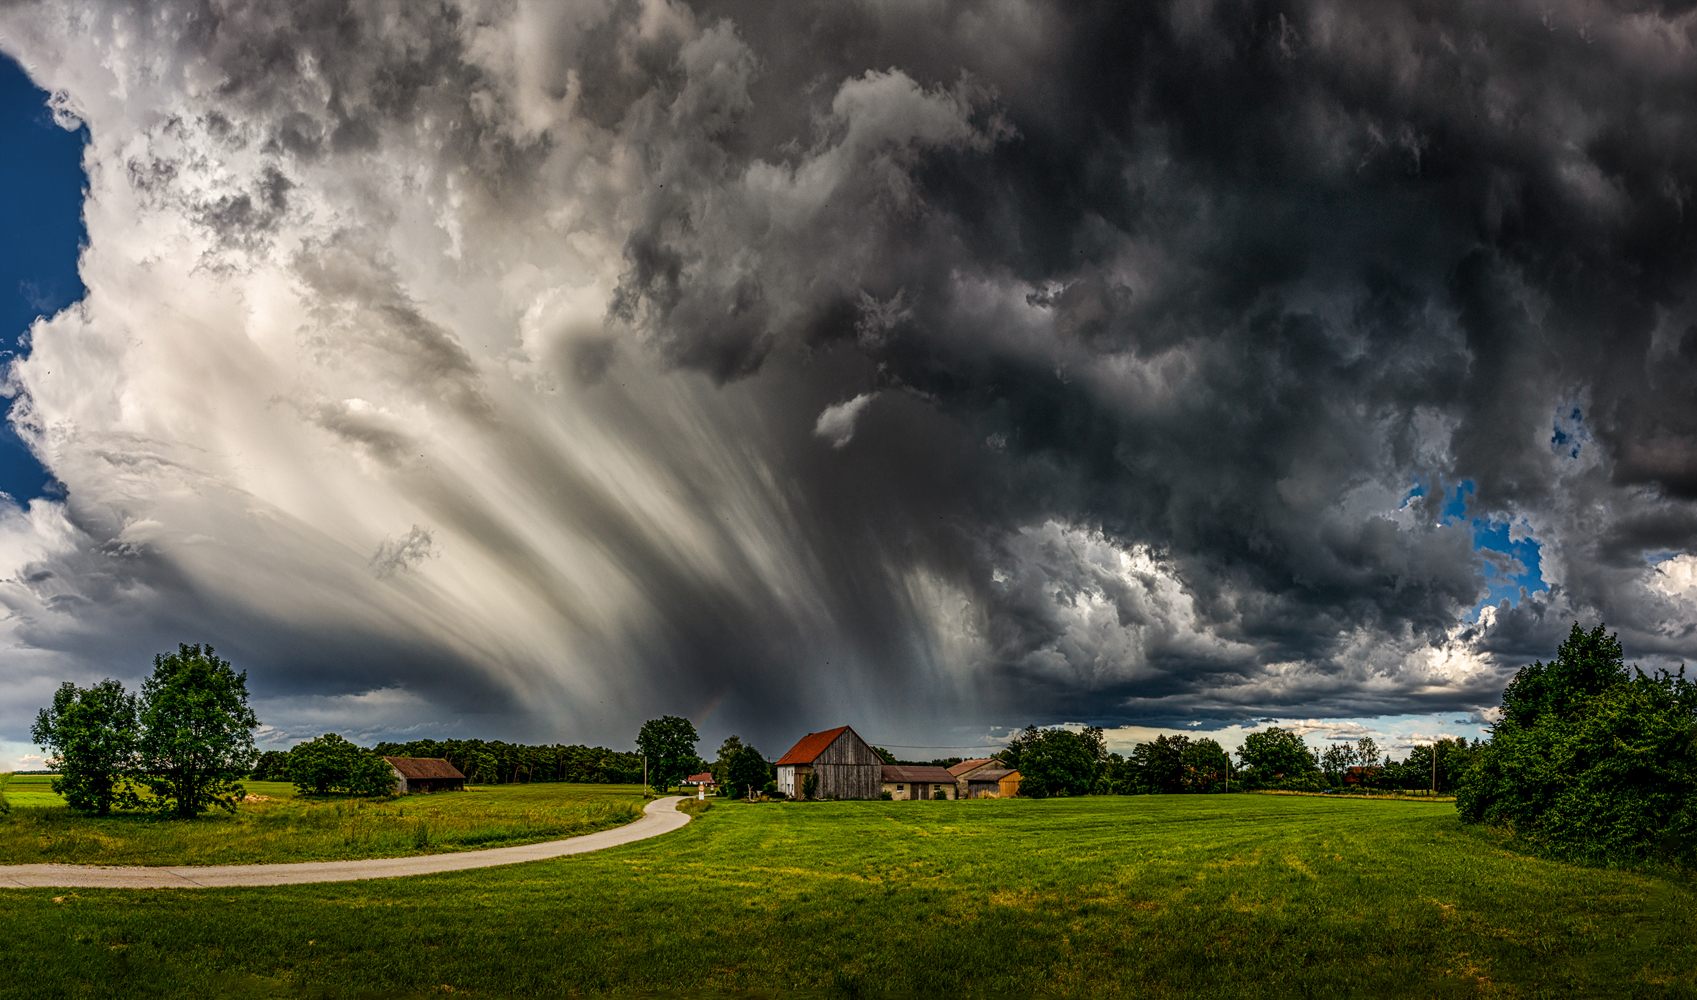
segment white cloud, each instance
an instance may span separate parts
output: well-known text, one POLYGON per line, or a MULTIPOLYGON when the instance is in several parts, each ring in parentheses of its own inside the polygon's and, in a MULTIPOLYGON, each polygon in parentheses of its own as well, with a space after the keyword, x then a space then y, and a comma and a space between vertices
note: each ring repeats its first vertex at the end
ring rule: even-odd
POLYGON ((827 407, 820 414, 814 428, 815 436, 828 440, 834 449, 841 449, 852 440, 856 421, 875 397, 876 393, 862 393, 847 401, 827 407))

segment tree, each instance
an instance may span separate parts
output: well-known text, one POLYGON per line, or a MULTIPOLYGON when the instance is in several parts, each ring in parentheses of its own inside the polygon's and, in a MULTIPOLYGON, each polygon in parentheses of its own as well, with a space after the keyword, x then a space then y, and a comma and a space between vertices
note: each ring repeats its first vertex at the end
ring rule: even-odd
POLYGON ((1504 691, 1502 705, 1502 722, 1524 729, 1534 726, 1544 715, 1570 719, 1582 710, 1587 700, 1622 682, 1625 674, 1623 649, 1615 636, 1606 634, 1601 622, 1588 634, 1575 621, 1566 640, 1559 648, 1555 660, 1548 664, 1537 662, 1520 670, 1504 691))
POLYGON ((1381 752, 1372 738, 1363 736, 1357 741, 1354 753, 1359 766, 1371 768, 1380 766, 1381 752))
POLYGON ((1319 762, 1322 770, 1329 783, 1335 786, 1342 784, 1349 767, 1356 766, 1357 760, 1355 745, 1346 742, 1330 744, 1320 756, 1319 762))
POLYGON ((1019 795, 1037 798, 1061 795, 1085 795, 1097 790, 1098 781, 1106 776, 1107 755, 1102 729, 1092 726, 1079 733, 1061 729, 1037 730, 1031 726, 1021 737, 1016 739, 1017 769, 1021 776, 1019 795))
POLYGON ((897 759, 892 752, 884 748, 873 746, 873 751, 882 759, 885 764, 893 765, 897 763, 897 759))
POLYGON ((1182 777, 1180 785, 1182 792, 1203 793, 1217 791, 1225 782, 1230 762, 1229 757, 1219 743, 1212 739, 1204 738, 1188 742, 1181 752, 1182 777))
POLYGON ((378 754, 350 742, 335 734, 331 733, 297 745, 288 754, 288 776, 302 793, 323 795, 335 791, 374 797, 391 793, 396 785, 391 766, 378 754))
POLYGON ((774 769, 754 746, 743 744, 739 737, 732 735, 722 743, 714 768, 715 780, 732 799, 743 797, 747 791, 763 789, 774 777, 774 769))
POLYGON ((1254 780, 1265 783, 1278 779, 1296 779, 1316 774, 1320 768, 1312 752, 1298 734, 1277 727, 1248 734, 1238 754, 1243 766, 1250 769, 1254 780))
POLYGON ((635 742, 647 759, 650 786, 660 789, 668 789, 680 783, 690 772, 692 766, 698 763, 696 748, 699 737, 694 727, 687 719, 671 716, 665 716, 659 719, 650 720, 642 726, 635 742))
POLYGON ((238 781, 250 772, 257 756, 252 733, 259 723, 248 704, 245 671, 238 673, 209 646, 180 644, 177 653, 155 655, 153 673, 143 684, 139 720, 141 724, 137 765, 143 782, 154 792, 156 807, 180 818, 193 818, 213 805, 233 812, 243 790, 238 781))
POLYGON ((1628 671, 1618 641, 1599 626, 1586 634, 1575 624, 1553 662, 1523 667, 1505 692, 1503 714, 1487 742, 1471 750, 1472 761, 1457 783, 1457 808, 1464 821, 1491 824, 1562 854, 1607 861, 1667 858, 1687 865, 1697 861, 1697 685, 1685 679, 1683 667, 1677 674, 1628 671))
POLYGON ((107 817, 114 806, 126 800, 126 778, 134 768, 137 731, 136 701, 118 680, 107 679, 84 689, 66 681, 55 693, 51 706, 41 709, 31 730, 32 737, 49 755, 51 764, 59 773, 51 786, 73 809, 107 817))
POLYGON ((288 773, 289 753, 285 751, 264 751, 259 754, 250 776, 253 781, 283 781, 290 780, 288 773))
POLYGON ((5 790, 14 777, 14 772, 0 773, 0 817, 10 813, 11 809, 10 803, 6 800, 5 790))
POLYGON ((1184 765, 1183 754, 1189 744, 1189 738, 1182 734, 1158 736, 1154 741, 1136 744, 1131 751, 1129 758, 1133 790, 1142 793, 1177 793, 1183 789, 1184 765))

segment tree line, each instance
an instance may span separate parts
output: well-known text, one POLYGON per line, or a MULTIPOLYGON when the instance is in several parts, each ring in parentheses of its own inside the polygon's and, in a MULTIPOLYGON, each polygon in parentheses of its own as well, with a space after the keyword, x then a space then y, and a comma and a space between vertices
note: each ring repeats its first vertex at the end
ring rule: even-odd
MULTIPOLYGON (((372 756, 443 758, 463 773, 469 782, 481 784, 556 782, 634 784, 643 781, 642 754, 581 745, 529 745, 477 739, 422 739, 406 742, 380 742, 368 751, 372 756)), ((251 776, 256 780, 292 781, 291 763, 307 742, 285 751, 262 752, 251 776)))

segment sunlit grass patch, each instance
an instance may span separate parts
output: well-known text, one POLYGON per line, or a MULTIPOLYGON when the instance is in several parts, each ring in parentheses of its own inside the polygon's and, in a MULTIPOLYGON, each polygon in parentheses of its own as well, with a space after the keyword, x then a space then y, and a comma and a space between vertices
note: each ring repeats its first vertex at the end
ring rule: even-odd
POLYGON ((445 792, 383 800, 296 796, 292 784, 250 781, 245 786, 249 795, 266 801, 243 801, 233 815, 217 811, 187 822, 138 812, 96 818, 75 813, 56 799, 46 805, 16 805, 10 816, 0 817, 0 864, 47 862, 95 864, 191 865, 350 859, 450 852, 565 838, 629 823, 642 814, 639 786, 544 784, 475 786, 463 792, 445 792))

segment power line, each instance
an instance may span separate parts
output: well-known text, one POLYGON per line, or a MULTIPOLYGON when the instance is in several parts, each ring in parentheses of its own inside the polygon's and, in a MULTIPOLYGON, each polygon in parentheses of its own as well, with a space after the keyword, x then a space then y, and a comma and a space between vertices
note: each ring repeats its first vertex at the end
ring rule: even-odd
POLYGON ((1004 748, 1005 744, 991 744, 958 746, 944 745, 901 745, 890 743, 885 743, 874 740, 869 742, 876 746, 887 748, 912 749, 987 749, 1004 748))

